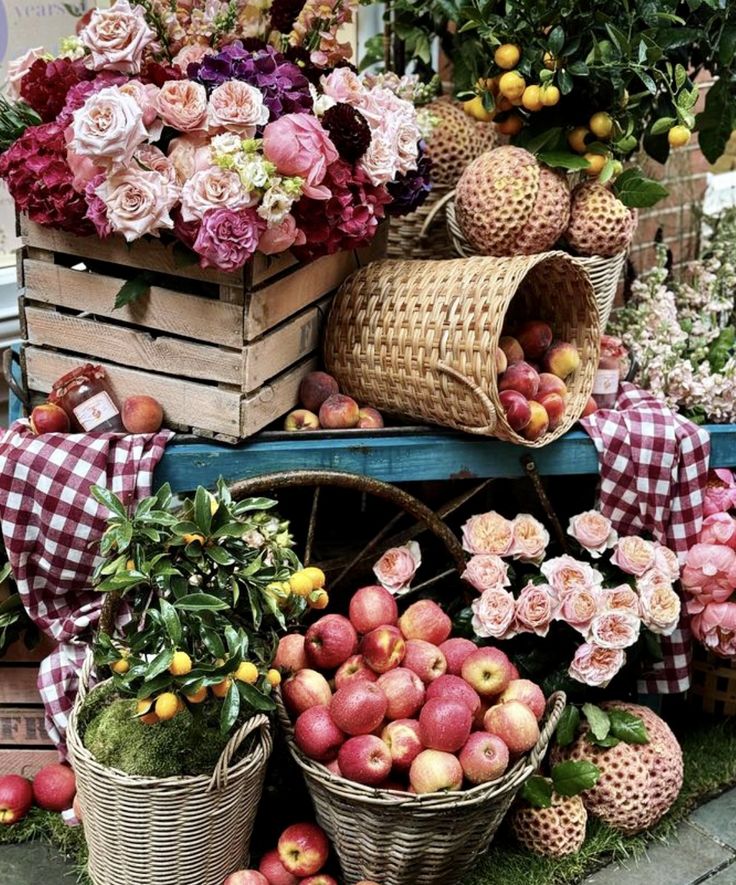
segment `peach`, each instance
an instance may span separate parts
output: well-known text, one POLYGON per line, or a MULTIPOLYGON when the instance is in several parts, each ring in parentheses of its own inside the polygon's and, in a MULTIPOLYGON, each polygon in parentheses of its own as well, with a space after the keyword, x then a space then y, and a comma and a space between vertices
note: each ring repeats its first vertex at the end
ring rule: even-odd
POLYGON ((544 409, 547 414, 548 422, 548 429, 551 431, 556 429, 565 417, 566 407, 565 400, 558 394, 554 393, 550 393, 542 397, 538 397, 537 401, 544 409))
POLYGON ((323 371, 314 371, 309 373, 302 379, 299 389, 298 398, 301 405, 310 412, 316 413, 329 397, 339 393, 339 385, 334 377, 323 371))
POLYGON ((339 689, 349 684, 360 681, 375 682, 378 680, 377 674, 368 667, 362 655, 356 654, 348 658, 336 671, 334 679, 336 688, 339 689))
POLYGON ((471 783, 475 785, 495 780, 502 776, 508 767, 509 759, 509 751, 504 742, 498 735, 477 731, 470 735, 460 752, 458 757, 466 778, 471 783))
POLYGON ((313 706, 330 704, 332 694, 329 684, 322 674, 309 668, 299 670, 295 675, 284 682, 282 688, 282 694, 285 705, 293 715, 297 716, 313 706))
POLYGON ((320 429, 320 424, 318 416, 312 412, 305 409, 298 409, 289 413, 285 419, 284 424, 284 430, 291 432, 302 432, 320 429))
POLYGON ((445 657, 438 647, 426 641, 417 639, 406 641, 406 651, 404 659, 404 666, 415 672, 426 685, 445 674, 447 668, 447 663, 445 657))
POLYGON ((154 433, 160 429, 163 421, 163 410, 161 404, 151 396, 143 395, 127 397, 123 402, 121 412, 121 419, 126 430, 130 433, 154 433))
POLYGON ((340 749, 338 760, 343 776, 348 779, 370 786, 377 786, 389 776, 392 765, 392 757, 388 747, 379 737, 369 734, 365 734, 349 738, 340 749))
POLYGON ((583 411, 580 417, 583 418, 588 416, 598 411, 599 408, 597 403, 593 396, 590 396, 587 401, 583 411))
POLYGON ((517 700, 526 705, 533 713, 538 721, 541 720, 546 708, 546 703, 543 691, 538 685, 530 680, 517 678, 511 680, 509 684, 502 694, 498 697, 498 703, 505 703, 512 700, 517 700))
POLYGON ((565 401, 569 394, 567 386, 561 378, 551 373, 544 372, 539 375, 539 387, 537 393, 537 401, 541 401, 541 398, 551 393, 558 394, 565 401))
POLYGON ((266 853, 261 860, 259 867, 259 872, 266 877, 269 885, 298 885, 300 880, 286 869, 280 861, 278 851, 275 849, 266 853))
POLYGON ((32 432, 37 435, 54 432, 63 433, 68 433, 70 429, 70 422, 69 417, 62 407, 54 403, 44 403, 33 408, 30 418, 30 424, 32 432))
POLYGON ((486 714, 484 721, 485 730, 489 733, 498 735, 507 746, 511 754, 516 755, 530 751, 539 739, 539 727, 534 713, 524 704, 517 700, 511 700, 501 704, 497 704, 491 707, 486 714))
POLYGON ((425 690, 423 682, 416 673, 406 667, 399 667, 382 674, 378 680, 378 685, 384 693, 388 701, 386 716, 388 720, 407 719, 415 715, 425 701, 425 690))
POLYGON ((476 644, 469 639, 460 637, 452 637, 439 645, 439 649, 443 654, 446 660, 447 668, 446 672, 452 675, 459 676, 461 672, 463 662, 469 655, 477 649, 476 644))
POLYGON ((398 608, 395 597, 381 585, 370 585, 356 590, 349 603, 349 618, 358 633, 365 634, 383 625, 395 625, 398 619, 398 608))
POLYGON ((305 651, 305 638, 302 634, 292 633, 280 638, 276 654, 273 662, 273 666, 281 670, 289 671, 293 673, 308 667, 308 664, 305 651))
POLYGON ((374 408, 364 406, 359 409, 359 420, 357 426, 362 429, 379 429, 384 427, 384 421, 380 412, 374 408))
POLYGON ((510 661, 504 652, 494 647, 481 647, 467 657, 462 667, 462 678, 483 698, 499 694, 505 690, 510 680, 511 670, 510 661))
POLYGON ((521 361, 512 364, 500 378, 498 383, 499 391, 513 390, 519 393, 527 399, 533 399, 537 394, 539 383, 539 376, 537 372, 528 362, 521 361))
POLYGON ((381 734, 381 738, 388 747, 391 754, 394 768, 400 771, 407 771, 416 757, 424 748, 420 738, 420 729, 419 722, 415 719, 397 719, 387 724, 381 734))
POLYGON ((565 342, 555 342, 549 349, 545 355, 543 361, 544 370, 557 376, 564 380, 578 369, 580 365, 580 357, 576 345, 565 342))
POLYGON ((357 426, 360 419, 360 412, 357 402, 350 397, 342 394, 333 394, 324 401, 319 410, 319 421, 321 426, 326 429, 349 429, 357 426))
POLYGON ((371 732, 381 725, 386 714, 388 702, 383 690, 376 684, 358 680, 339 689, 332 698, 329 708, 333 721, 338 728, 350 735, 363 735, 371 732))
POLYGON ((449 637, 452 627, 452 623, 449 617, 436 602, 428 599, 421 599, 414 603, 403 613, 398 622, 399 628, 406 639, 420 639, 438 645, 449 637))
POLYGON ((529 405, 531 412, 531 418, 529 422, 522 431, 522 435, 529 441, 535 441, 544 435, 549 430, 549 418, 546 409, 540 404, 534 401, 530 401, 529 405))
POLYGON ((309 708, 298 717, 294 730, 294 739, 296 744, 303 753, 310 758, 320 762, 327 762, 335 758, 346 736, 334 722, 328 707, 319 705, 309 708))
POLYGON ((506 356, 508 365, 525 360, 525 353, 517 339, 511 336, 502 336, 499 341, 499 346, 506 356))
POLYGON ((420 794, 460 790, 463 778, 463 770, 457 758, 450 753, 431 749, 424 749, 414 760, 411 765, 409 775, 411 787, 415 793, 420 794))
POLYGON ((360 651, 369 667, 377 673, 382 674, 400 665, 406 653, 406 643, 398 628, 392 625, 383 625, 373 630, 364 636, 361 642, 360 651))
POLYGON ((306 635, 305 648, 307 659, 312 666, 329 670, 339 667, 346 660, 357 651, 358 639, 356 631, 348 619, 340 615, 332 614, 322 617, 308 628, 306 635))
POLYGON ((280 861, 288 871, 299 877, 305 877, 316 873, 326 864, 329 854, 329 842, 323 830, 315 824, 308 822, 291 825, 285 829, 279 838, 277 848, 280 861))
POLYGON ((470 710, 472 715, 476 714, 481 704, 480 696, 466 681, 459 676, 449 674, 445 674, 432 682, 429 686, 426 694, 427 700, 439 697, 449 697, 460 701, 466 704, 470 710))
POLYGON ((419 715, 420 739, 426 748, 450 752, 456 752, 464 745, 470 734, 473 716, 467 702, 453 697, 442 696, 430 699, 426 702, 419 715))
POLYGON ((499 398, 509 425, 514 431, 520 431, 529 424, 531 417, 531 411, 528 400, 520 393, 514 390, 508 390, 500 391, 499 398))
POLYGON ((516 337, 527 359, 540 359, 550 346, 552 342, 553 334, 549 325, 541 321, 527 321, 518 330, 516 337))
POLYGON ((508 366, 508 360, 505 352, 499 347, 495 351, 496 374, 499 375, 503 374, 506 370, 508 366))

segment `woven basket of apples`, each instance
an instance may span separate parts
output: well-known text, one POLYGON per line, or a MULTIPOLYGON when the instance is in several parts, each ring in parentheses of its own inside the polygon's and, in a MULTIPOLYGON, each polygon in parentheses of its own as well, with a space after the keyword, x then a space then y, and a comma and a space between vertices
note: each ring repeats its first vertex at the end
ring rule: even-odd
POLYGON ((332 613, 319 618, 303 635, 290 633, 280 641, 276 664, 291 674, 282 684, 279 699, 279 718, 291 752, 303 772, 320 823, 335 846, 347 885, 368 879, 387 885, 424 885, 459 882, 481 852, 486 849, 520 787, 539 765, 566 702, 561 692, 546 700, 539 686, 518 676, 515 666, 500 649, 451 636, 452 621, 437 603, 426 598, 412 603, 400 616, 396 598, 381 585, 360 588, 350 600, 348 617, 332 613))

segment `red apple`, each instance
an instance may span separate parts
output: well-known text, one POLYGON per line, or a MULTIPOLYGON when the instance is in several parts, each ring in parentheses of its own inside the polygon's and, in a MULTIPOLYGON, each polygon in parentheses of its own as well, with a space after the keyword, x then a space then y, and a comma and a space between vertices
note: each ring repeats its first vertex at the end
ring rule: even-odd
POLYGON ((288 432, 306 432, 320 429, 320 424, 318 416, 312 412, 305 409, 297 409, 289 413, 284 420, 284 430, 288 432))
POLYGON ((419 639, 438 645, 449 637, 452 627, 452 623, 449 617, 436 602, 428 599, 421 599, 411 605, 399 619, 399 628, 406 639, 419 639))
POLYGON ((308 628, 306 635, 305 650, 309 663, 314 667, 327 670, 335 669, 357 651, 358 639, 355 629, 348 619, 338 614, 330 614, 322 617, 308 628))
POLYGON ((447 673, 453 675, 460 675, 463 663, 468 656, 477 649, 476 644, 468 639, 460 637, 453 637, 440 644, 439 648, 446 660, 447 666, 447 673))
POLYGON ((364 636, 361 642, 360 651, 369 667, 378 673, 382 674, 400 665, 405 656, 406 644, 398 628, 391 625, 384 625, 373 630, 364 636))
POLYGON ((307 822, 292 825, 286 828, 278 840, 278 854, 282 864, 290 872, 299 877, 305 877, 316 873, 326 864, 329 854, 329 842, 323 830, 315 824, 307 822))
POLYGON ((349 602, 349 619, 359 634, 366 634, 383 625, 395 625, 398 619, 398 609, 396 600, 390 592, 380 585, 369 585, 356 591, 349 602))
POLYGON ((539 739, 539 727, 534 713, 524 704, 517 700, 511 700, 502 704, 498 704, 491 707, 486 714, 484 721, 485 730, 490 733, 498 735, 506 745, 512 754, 517 755, 531 750, 539 739))
POLYGON ((348 658, 338 669, 335 674, 335 687, 339 689, 353 682, 363 681, 376 682, 378 678, 377 674, 368 667, 362 655, 356 654, 348 658))
POLYGON ((223 885, 270 885, 269 881, 261 872, 254 870, 238 870, 228 876, 224 881, 223 885))
POLYGON ((357 427, 363 429, 379 429, 384 427, 384 421, 382 416, 379 411, 371 407, 364 406, 359 409, 359 419, 357 427))
POLYGON ((70 429, 70 422, 69 417, 65 411, 59 405, 52 403, 44 403, 37 406, 32 410, 30 418, 31 429, 35 435, 39 435, 47 433, 68 433, 70 429))
POLYGON ((382 723, 387 709, 387 698, 379 685, 364 681, 358 681, 347 685, 339 689, 333 697, 329 709, 335 725, 343 731, 350 735, 361 735, 370 733, 382 723))
POLYGON ((76 792, 76 783, 74 773, 69 766, 57 763, 52 763, 41 769, 35 776, 33 782, 33 795, 35 803, 41 808, 50 811, 61 812, 71 808, 76 792))
POLYGON ((478 709, 475 713, 473 719, 472 731, 484 730, 484 719, 486 713, 494 701, 489 698, 482 698, 481 703, 478 709))
POLYGON ((507 687, 498 699, 498 703, 505 703, 511 700, 516 700, 526 705, 532 711, 538 722, 543 717, 546 706, 545 698, 541 688, 530 680, 518 678, 510 681, 507 687))
POLYGON ((481 704, 480 696, 465 680, 458 676, 445 674, 430 684, 426 694, 427 700, 439 697, 449 697, 460 701, 466 704, 470 710, 472 717, 476 714, 481 704))
POLYGON ((333 720, 328 707, 324 706, 316 706, 308 709, 299 716, 294 727, 294 739, 296 744, 306 756, 320 762, 327 762, 335 758, 346 736, 333 720))
POLYGON ((525 360, 525 355, 523 349, 515 337, 505 335, 500 338, 499 343, 499 347, 504 353, 507 359, 508 365, 525 360))
POLYGON ((538 400, 550 393, 554 393, 566 400, 569 394, 568 388, 562 379, 551 373, 544 372, 539 375, 539 386, 537 394, 538 400))
POLYGON ((391 754, 394 768, 400 771, 407 771, 414 759, 424 748, 420 738, 418 721, 414 719, 399 719, 388 723, 382 731, 381 738, 388 747, 391 754))
POLYGON ((518 669, 514 663, 510 661, 510 670, 511 676, 510 681, 512 681, 520 678, 520 674, 518 669))
POLYGON ((512 430, 519 431, 526 427, 531 419, 531 410, 528 400, 520 393, 514 390, 504 390, 499 393, 499 399, 507 421, 512 430))
POLYGON ((528 400, 533 399, 537 394, 539 383, 539 376, 536 370, 527 362, 523 361, 511 365, 499 379, 498 384, 499 391, 512 390, 518 392, 528 400))
POLYGON ((338 881, 329 875, 324 873, 320 873, 300 880, 302 885, 338 885, 338 881))
POLYGON ((18 775, 11 774, 0 777, 0 825, 13 824, 25 817, 33 803, 33 790, 31 782, 27 779, 18 775))
POLYGON ((466 778, 471 783, 475 785, 498 779, 505 773, 509 762, 509 750, 501 738, 497 735, 479 731, 471 734, 459 754, 459 760, 466 778))
POLYGON ((332 697, 332 693, 329 685, 323 674, 311 669, 301 669, 283 683, 282 688, 282 694, 285 705, 294 716, 298 716, 309 708, 319 705, 329 705, 332 697))
POLYGON ((447 669, 447 663, 443 654, 437 646, 423 640, 407 640, 406 645, 406 652, 404 660, 404 666, 415 672, 426 685, 445 673, 447 669))
POLYGON ((472 714, 466 703, 455 698, 439 697, 427 701, 419 714, 420 738, 426 748, 449 752, 456 752, 465 744, 470 733, 472 721, 472 714))
POLYGON ((391 771, 392 759, 388 746, 376 735, 364 734, 349 738, 341 747, 338 757, 340 768, 345 778, 370 786, 376 786, 386 779, 391 771))
POLYGON ((547 414, 548 426, 548 430, 555 430, 565 417, 566 407, 565 400, 558 394, 550 393, 541 397, 538 395, 537 401, 544 409, 547 414))
POLYGON ((305 637, 297 633, 292 633, 280 638, 276 654, 274 659, 273 666, 281 670, 294 673, 302 669, 308 668, 308 664, 305 651, 305 637))
POLYGON ((390 720, 407 719, 415 715, 424 702, 425 696, 424 684, 417 674, 405 667, 399 667, 385 673, 378 680, 378 684, 386 696, 388 703, 385 716, 390 720))
POLYGON ((466 658, 462 668, 462 677, 482 698, 499 694, 504 691, 510 681, 511 672, 509 659, 500 649, 493 647, 483 647, 478 649, 466 658))
POLYGON ((266 877, 269 885, 298 885, 300 880, 286 869, 281 862, 278 851, 274 849, 264 855, 259 865, 259 870, 262 875, 266 877))
POLYGON ((418 754, 411 765, 409 775, 411 787, 418 794, 460 790, 463 778, 463 772, 460 763, 456 757, 450 753, 431 749, 427 749, 418 754))
POLYGON ((527 358, 535 360, 541 358, 550 346, 552 342, 553 334, 549 325, 540 321, 526 321, 518 330, 516 337, 527 358))

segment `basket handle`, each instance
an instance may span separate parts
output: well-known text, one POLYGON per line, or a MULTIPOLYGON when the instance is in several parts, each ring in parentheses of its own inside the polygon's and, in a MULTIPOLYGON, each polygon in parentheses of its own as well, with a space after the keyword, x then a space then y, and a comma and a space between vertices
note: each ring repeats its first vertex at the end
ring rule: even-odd
POLYGON ((420 243, 424 240, 430 228, 438 215, 449 201, 455 197, 455 190, 453 189, 440 199, 435 204, 429 212, 420 230, 418 239, 420 243))
POLYGON ((256 714, 247 720, 235 733, 230 739, 224 749, 217 763, 208 787, 208 792, 215 792, 227 787, 228 771, 232 759, 247 736, 256 730, 260 731, 260 742, 266 749, 266 758, 270 753, 272 741, 268 716, 261 714, 256 714))
POLYGON ((478 427, 465 425, 460 423, 455 425, 464 432, 477 435, 492 435, 496 429, 497 419, 496 410, 491 400, 486 393, 473 379, 467 377, 446 363, 438 361, 436 367, 439 372, 448 376, 465 386, 477 397, 486 412, 487 425, 478 427))
POLYGON ((88 646, 83 664, 80 673, 78 683, 78 688, 74 706, 78 709, 80 709, 88 693, 92 672, 94 665, 94 654, 91 646, 88 646))
POLYGON ((537 742, 530 753, 529 762, 535 772, 545 756, 551 738, 556 729, 563 712, 566 706, 566 696, 564 692, 555 692, 549 699, 547 705, 548 715, 537 742))

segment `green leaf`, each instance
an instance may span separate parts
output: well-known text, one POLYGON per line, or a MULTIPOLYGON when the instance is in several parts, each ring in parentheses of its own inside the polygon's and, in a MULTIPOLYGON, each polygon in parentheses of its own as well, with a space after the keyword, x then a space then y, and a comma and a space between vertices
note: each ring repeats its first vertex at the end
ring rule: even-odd
POLYGON ((273 700, 260 692, 254 686, 241 682, 237 682, 237 687, 244 702, 248 704, 255 712, 269 712, 275 709, 276 706, 273 700))
POLYGON ((629 169, 619 176, 614 185, 614 191, 620 200, 627 206, 634 208, 646 208, 652 206, 668 195, 667 189, 657 181, 645 177, 639 169, 629 169))
POLYGON ((203 486, 197 488, 194 501, 194 518, 199 531, 204 535, 208 535, 210 531, 212 519, 211 506, 211 499, 209 493, 203 486))
POLYGON ((128 520, 128 514, 121 500, 112 492, 108 489, 96 485, 92 485, 90 490, 92 495, 97 502, 101 504, 124 520, 128 520))
POLYGON ((677 119, 672 117, 662 117, 655 121, 650 130, 651 135, 657 135, 668 132, 673 126, 677 124, 677 119))
POLYGON ((226 734, 230 731, 237 720, 240 710, 240 702, 241 696, 234 682, 231 683, 226 697, 223 702, 220 718, 220 730, 222 734, 226 734))
POLYGON ((234 509, 234 513, 239 516, 249 512, 273 509, 277 503, 272 499, 260 497, 246 499, 236 504, 234 509))
POLYGON ((657 87, 653 78, 643 70, 637 70, 637 75, 645 87, 652 95, 656 95, 657 91, 657 87))
POLYGON ((146 672, 145 681, 149 682, 165 672, 171 663, 174 652, 173 648, 166 648, 155 657, 148 666, 146 672))
POLYGON ((174 606, 165 599, 162 598, 158 601, 163 623, 174 646, 180 646, 182 639, 182 628, 179 616, 174 606))
POLYGON ((175 609, 190 611, 219 611, 231 608, 226 602, 213 595, 204 593, 196 593, 187 595, 177 600, 175 604, 175 609))
POLYGON ((524 784, 520 792, 520 797, 533 807, 540 808, 547 808, 551 806, 552 802, 553 786, 551 781, 544 777, 537 775, 532 775, 524 784))
POLYGON ((715 372, 721 372, 732 355, 736 346, 736 329, 732 326, 728 326, 721 331, 717 339, 710 345, 707 358, 711 368, 715 372))
POLYGON ((213 629, 206 626, 202 626, 200 632, 203 641, 205 646, 215 659, 224 658, 225 654, 225 647, 219 634, 213 629))
POLYGON ((172 675, 164 673, 150 680, 145 681, 137 691, 137 698, 141 699, 158 694, 162 690, 171 688, 172 675))
POLYGON ((567 66, 567 70, 572 76, 587 77, 589 73, 588 65, 581 61, 576 61, 567 66))
POLYGON ((734 126, 734 120, 735 112, 728 82, 722 78, 713 85, 707 93, 704 111, 697 116, 697 127, 699 131, 699 145, 707 160, 711 163, 715 163, 724 152, 734 126))
POLYGON ((589 162, 583 157, 574 153, 565 151, 543 151, 537 155, 540 161, 553 168, 559 168, 571 170, 580 170, 588 168, 589 162))
POLYGON ((605 738, 600 740, 590 733, 589 731, 586 735, 586 740, 595 746, 603 748, 611 748, 617 746, 620 742, 620 740, 610 734, 605 738))
POLYGON ((649 738, 645 724, 640 717, 623 710, 611 709, 609 713, 612 735, 621 740, 631 744, 645 744, 649 742, 649 738))
POLYGON ((675 83, 678 90, 682 88, 684 84, 687 80, 687 73, 686 69, 682 65, 678 63, 675 68, 675 83))
POLYGON ((736 26, 729 26, 724 28, 718 48, 718 56, 720 64, 726 67, 730 66, 734 59, 736 52, 736 26))
POLYGON ((600 776, 600 771, 597 766, 588 761, 574 761, 570 760, 554 766, 551 771, 552 781, 556 792, 562 796, 574 796, 595 786, 600 776))
POLYGON ((558 74, 558 82, 561 94, 564 95, 568 95, 573 90, 574 86, 573 78, 566 69, 561 69, 558 74))
POLYGON ((590 703, 585 703, 581 709, 589 725, 592 734, 599 740, 605 739, 610 731, 610 719, 607 713, 600 708, 590 703))
POLYGON ((227 551, 220 547, 205 547, 205 555, 219 565, 224 566, 232 565, 235 561, 234 559, 227 551))
POLYGON ((549 34, 547 45, 549 51, 554 57, 558 56, 563 48, 565 41, 565 33, 563 28, 558 24, 549 34))
POLYGON ((578 708, 572 704, 565 707, 561 716, 557 727, 556 734, 557 743, 562 747, 570 745, 573 741, 580 723, 580 713, 578 708))
POLYGON ((135 302, 149 294, 154 277, 150 272, 144 271, 130 280, 126 281, 117 293, 114 305, 114 310, 120 309, 135 302))

